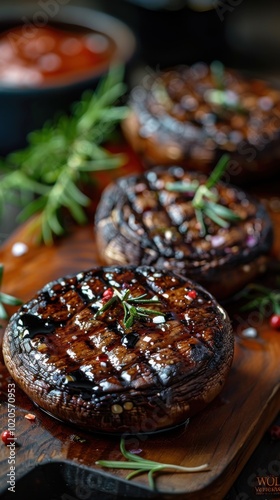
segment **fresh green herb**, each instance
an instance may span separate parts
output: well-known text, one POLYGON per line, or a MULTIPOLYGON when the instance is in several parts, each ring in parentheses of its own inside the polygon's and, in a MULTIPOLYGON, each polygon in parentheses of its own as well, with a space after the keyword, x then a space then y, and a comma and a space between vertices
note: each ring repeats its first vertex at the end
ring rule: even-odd
POLYGON ((156 489, 156 486, 154 478, 155 473, 166 471, 170 471, 174 470, 178 472, 198 472, 208 470, 208 464, 203 465, 194 467, 185 467, 177 465, 171 464, 166 464, 158 462, 145 459, 132 453, 127 451, 125 447, 125 440, 121 438, 120 446, 120 450, 122 454, 128 461, 120 461, 100 460, 95 463, 103 467, 122 469, 131 469, 135 471, 127 475, 126 479, 131 479, 136 476, 143 473, 148 473, 149 484, 152 489, 156 489))
POLYGON ((231 90, 226 88, 226 75, 224 66, 222 62, 218 61, 213 61, 210 65, 211 76, 214 88, 208 89, 205 93, 205 99, 210 103, 220 107, 221 111, 234 111, 240 113, 246 113, 248 112, 244 107, 240 101, 240 98, 237 93, 231 90))
POLYGON ((207 234, 207 230, 205 222, 205 217, 207 217, 221 227, 225 228, 229 227, 229 223, 238 221, 240 218, 235 212, 221 204, 217 203, 219 195, 211 190, 221 178, 227 166, 229 160, 229 156, 225 154, 221 158, 207 180, 204 184, 200 184, 196 181, 189 183, 178 182, 168 183, 165 186, 167 190, 179 192, 193 192, 194 194, 192 201, 192 205, 194 208, 197 220, 199 222, 200 228, 201 236, 205 236, 207 234))
MULTIPOLYGON (((0 319, 4 319, 4 320, 8 319, 8 315, 5 308, 5 305, 13 306, 17 306, 22 304, 21 300, 17 298, 0 291, 0 319)), ((0 264, 0 286, 1 288, 3 277, 4 268, 3 264, 0 264)))
POLYGON ((199 182, 198 181, 188 182, 184 182, 179 181, 175 182, 168 182, 165 184, 165 188, 170 191, 174 191, 184 193, 189 193, 187 192, 193 193, 196 191, 199 186, 199 182))
POLYGON ((123 321, 126 329, 130 328, 133 324, 136 319, 148 319, 149 315, 157 315, 165 317, 163 313, 157 310, 151 309, 145 307, 141 307, 141 304, 160 304, 158 298, 146 299, 147 294, 143 294, 136 297, 132 297, 130 290, 125 290, 121 293, 115 288, 111 288, 112 291, 110 295, 106 294, 108 298, 103 306, 95 313, 94 317, 95 319, 109 309, 118 302, 123 307, 124 313, 123 321))
POLYGON ((248 285, 238 294, 238 298, 245 298, 248 302, 239 309, 245 311, 253 310, 258 309, 261 315, 261 316, 265 316, 268 311, 271 315, 271 311, 272 312, 280 316, 280 290, 274 289, 261 285, 254 283, 248 285))
MULTIPOLYGON (((236 295, 236 299, 244 299, 248 301, 242 306, 240 308, 241 311, 257 310, 259 313, 261 318, 265 317, 269 319, 269 324, 272 329, 280 331, 280 289, 272 289, 268 287, 254 283, 250 283, 252 284, 247 285, 243 290, 236 295)), ((279 282, 279 278, 277 281, 279 282)))
POLYGON ((123 106, 116 106, 117 101, 125 93, 125 87, 123 83, 123 72, 121 68, 113 68, 101 82, 94 92, 88 91, 83 94, 81 101, 74 105, 72 115, 63 115, 51 123, 46 123, 41 130, 31 133, 28 138, 29 144, 26 148, 9 155, 0 167, 0 211, 3 211, 4 204, 8 201, 16 202, 20 200, 26 206, 20 215, 20 220, 25 220, 35 214, 41 231, 41 237, 46 244, 52 244, 54 235, 62 235, 65 231, 63 212, 68 212, 78 224, 83 224, 86 220, 85 207, 90 204, 90 200, 84 192, 83 187, 93 184, 93 178, 91 172, 103 171, 120 167, 124 161, 124 155, 113 155, 100 145, 108 139, 118 123, 127 114, 127 108, 123 106))
POLYGON ((210 89, 205 92, 205 97, 206 101, 212 104, 216 105, 220 107, 221 111, 234 111, 237 113, 247 114, 248 112, 241 104, 239 99, 236 94, 229 90, 210 89))

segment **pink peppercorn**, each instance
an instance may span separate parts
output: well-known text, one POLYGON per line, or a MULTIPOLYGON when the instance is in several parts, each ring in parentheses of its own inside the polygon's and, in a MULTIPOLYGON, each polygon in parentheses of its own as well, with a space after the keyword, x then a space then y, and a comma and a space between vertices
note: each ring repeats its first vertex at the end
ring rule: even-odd
POLYGON ((270 325, 273 329, 278 330, 280 330, 280 314, 273 314, 270 318, 270 325))
POLYGON ((10 444, 14 443, 15 439, 14 440, 14 435, 11 431, 7 430, 4 430, 1 434, 1 438, 3 442, 6 446, 10 444))
POLYGON ((109 288, 105 290, 102 296, 102 303, 106 303, 107 302, 113 297, 114 293, 113 289, 111 288, 109 288))

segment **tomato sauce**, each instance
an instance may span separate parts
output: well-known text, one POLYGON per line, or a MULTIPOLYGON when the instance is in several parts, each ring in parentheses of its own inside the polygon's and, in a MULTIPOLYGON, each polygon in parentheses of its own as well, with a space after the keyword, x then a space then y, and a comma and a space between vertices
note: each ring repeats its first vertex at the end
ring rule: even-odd
POLYGON ((115 44, 107 35, 94 31, 72 31, 54 26, 38 27, 32 26, 25 30, 20 26, 0 34, 0 85, 19 87, 41 87, 74 82, 91 75, 108 66, 115 53, 115 44))

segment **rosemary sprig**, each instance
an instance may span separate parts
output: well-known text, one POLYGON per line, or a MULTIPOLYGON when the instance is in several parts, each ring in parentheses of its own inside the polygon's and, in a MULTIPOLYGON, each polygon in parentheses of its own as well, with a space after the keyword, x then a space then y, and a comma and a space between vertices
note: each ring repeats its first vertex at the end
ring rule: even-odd
POLYGON ((121 304, 124 312, 123 322, 126 329, 130 328, 133 324, 136 319, 143 319, 147 320, 150 315, 155 315, 164 316, 164 314, 160 311, 140 306, 143 304, 147 305, 150 304, 159 304, 160 302, 156 297, 151 299, 146 299, 147 294, 143 294, 135 297, 131 295, 130 290, 125 290, 121 293, 113 286, 113 293, 110 299, 95 313, 94 317, 95 319, 113 306, 117 303, 121 304))
POLYGON ((64 211, 68 212, 78 224, 83 224, 86 220, 85 207, 90 204, 90 200, 84 192, 83 187, 93 184, 94 180, 90 173, 118 168, 124 161, 124 155, 111 155, 102 145, 108 139, 119 121, 126 115, 128 109, 124 106, 116 106, 117 101, 125 92, 122 68, 113 67, 94 92, 90 91, 85 92, 79 102, 73 105, 72 115, 62 115, 57 119, 45 124, 41 130, 32 132, 28 137, 28 146, 24 149, 11 154, 0 164, 0 213, 8 200, 26 206, 20 215, 20 220, 25 220, 37 213, 37 222, 40 226, 41 236, 45 244, 52 244, 54 235, 60 236, 66 231, 63 216, 64 211))
POLYGON ((210 103, 219 107, 221 111, 233 111, 241 113, 247 113, 247 111, 244 107, 240 101, 240 97, 234 92, 227 88, 226 83, 226 74, 224 66, 222 62, 215 60, 210 65, 210 69, 212 81, 214 87, 209 89, 205 93, 205 99, 210 103))
POLYGON ((266 315, 267 311, 270 315, 272 312, 277 315, 280 315, 280 289, 272 289, 268 287, 254 283, 251 283, 244 288, 238 295, 238 298, 244 298, 248 300, 248 302, 240 308, 241 311, 258 310, 262 317, 266 315))
POLYGON ((135 470, 127 475, 126 479, 129 480, 136 476, 145 472, 148 473, 148 478, 150 487, 155 490, 156 486, 154 478, 155 473, 164 471, 168 471, 187 472, 187 473, 204 471, 208 470, 208 464, 204 464, 200 466, 192 467, 185 467, 177 465, 171 464, 167 464, 149 460, 136 455, 126 450, 125 445, 125 441, 122 437, 120 444, 120 450, 122 454, 128 461, 120 461, 100 460, 95 463, 103 467, 122 469, 130 469, 135 470))
MULTIPOLYGON (((4 319, 5 321, 9 317, 6 311, 5 306, 5 305, 16 306, 21 305, 22 301, 19 299, 13 296, 7 294, 1 291, 0 292, 0 319, 4 319)), ((3 278, 4 268, 3 264, 0 264, 0 286, 1 288, 3 278)))
POLYGON ((189 183, 178 182, 170 183, 166 183, 165 187, 167 190, 179 192, 194 193, 192 200, 192 205, 195 211, 196 218, 200 226, 201 237, 207 235, 207 228, 205 222, 205 217, 207 217, 221 227, 225 228, 229 227, 230 222, 236 222, 241 219, 236 213, 227 207, 218 203, 218 194, 211 190, 221 178, 227 166, 230 157, 226 154, 221 157, 216 166, 211 173, 207 181, 203 184, 199 184, 197 180, 189 183))

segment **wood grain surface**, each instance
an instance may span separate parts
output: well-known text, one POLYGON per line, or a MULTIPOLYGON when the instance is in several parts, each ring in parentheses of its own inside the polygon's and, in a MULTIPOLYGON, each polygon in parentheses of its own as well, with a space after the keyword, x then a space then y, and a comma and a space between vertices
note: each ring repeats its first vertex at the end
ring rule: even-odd
MULTIPOLYGON (((233 365, 221 395, 203 411, 184 425, 164 433, 130 436, 127 441, 127 448, 140 450, 143 457, 159 461, 187 466, 209 463, 209 471, 189 474, 183 473, 164 473, 157 476, 157 491, 151 491, 145 473, 131 481, 124 480, 128 471, 104 469, 94 464, 99 459, 122 459, 119 449, 119 437, 88 433, 54 419, 40 410, 17 387, 15 396, 16 438, 16 492, 13 498, 25 498, 32 485, 32 498, 73 500, 81 498, 152 498, 196 500, 205 499, 221 500, 228 491, 280 409, 280 333, 270 329, 267 319, 261 320, 253 312, 247 316, 241 315, 238 303, 229 302, 224 305, 231 316, 235 331, 235 352, 233 365), (241 332, 248 326, 256 326, 259 336, 254 339, 245 339, 241 332), (33 422, 24 417, 28 412, 36 416, 33 422)), ((2 290, 19 297, 24 301, 29 300, 36 291, 48 282, 59 277, 86 269, 99 263, 95 242, 92 221, 87 226, 73 228, 72 232, 50 247, 38 246, 29 232, 30 224, 22 225, 0 249, 0 261, 4 263, 4 276, 2 290), (20 256, 14 256, 14 245, 19 242, 27 244, 27 252, 20 256)), ((275 262, 280 260, 280 201, 278 197, 279 183, 254 187, 255 191, 267 204, 274 222, 276 235, 271 260, 271 270, 265 278, 271 280, 275 274, 275 262)), ((9 448, 0 443, 1 499, 10 498, 11 493, 7 489, 7 475, 10 469, 9 460, 9 448)), ((7 428, 8 411, 7 400, 7 384, 12 381, 1 360, 1 429, 7 428)))

